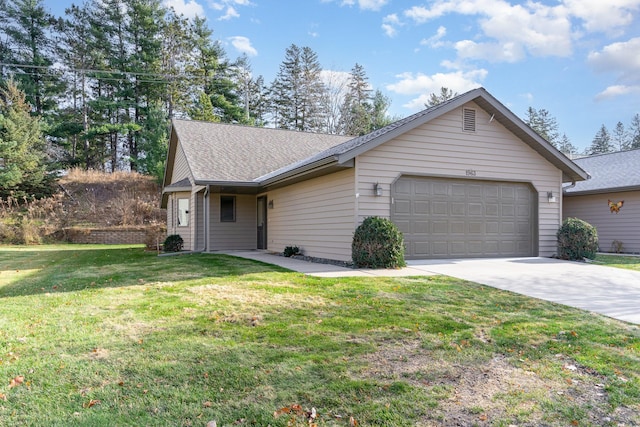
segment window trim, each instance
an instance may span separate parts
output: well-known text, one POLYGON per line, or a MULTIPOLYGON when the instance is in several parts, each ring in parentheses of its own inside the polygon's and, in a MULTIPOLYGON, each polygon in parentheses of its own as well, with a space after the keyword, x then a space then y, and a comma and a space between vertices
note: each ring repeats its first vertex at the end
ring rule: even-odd
POLYGON ((236 196, 226 195, 220 195, 220 222, 236 222, 236 196), (225 214, 228 214, 228 212, 223 211, 223 199, 231 203, 231 207, 232 209, 231 214, 231 218, 226 217, 225 214))

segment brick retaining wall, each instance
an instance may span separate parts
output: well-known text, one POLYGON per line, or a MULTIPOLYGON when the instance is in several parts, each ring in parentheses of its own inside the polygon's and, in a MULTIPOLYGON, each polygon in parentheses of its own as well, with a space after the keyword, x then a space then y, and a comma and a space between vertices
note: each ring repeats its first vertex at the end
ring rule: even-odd
POLYGON ((155 247, 156 243, 162 244, 166 236, 166 229, 163 228, 159 230, 158 227, 120 227, 116 228, 68 228, 64 230, 66 239, 71 243, 90 244, 145 244, 150 247, 155 247))

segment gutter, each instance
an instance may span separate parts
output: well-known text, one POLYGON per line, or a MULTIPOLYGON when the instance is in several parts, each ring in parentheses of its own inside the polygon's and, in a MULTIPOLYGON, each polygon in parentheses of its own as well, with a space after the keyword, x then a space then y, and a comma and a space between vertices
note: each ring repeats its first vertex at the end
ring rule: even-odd
POLYGON ((297 176, 303 175, 338 163, 338 159, 337 156, 331 156, 297 168, 291 170, 259 182, 259 185, 264 186, 272 185, 276 183, 284 182, 297 176))

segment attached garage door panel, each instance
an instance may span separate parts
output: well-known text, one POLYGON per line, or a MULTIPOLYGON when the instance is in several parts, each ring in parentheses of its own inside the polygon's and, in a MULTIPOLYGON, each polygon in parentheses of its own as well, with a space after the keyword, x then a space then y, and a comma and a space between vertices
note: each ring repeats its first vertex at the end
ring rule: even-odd
POLYGON ((517 256, 536 256, 536 196, 530 185, 519 183, 414 177, 402 177, 393 186, 392 219, 404 234, 407 248, 406 258, 496 257, 517 256))

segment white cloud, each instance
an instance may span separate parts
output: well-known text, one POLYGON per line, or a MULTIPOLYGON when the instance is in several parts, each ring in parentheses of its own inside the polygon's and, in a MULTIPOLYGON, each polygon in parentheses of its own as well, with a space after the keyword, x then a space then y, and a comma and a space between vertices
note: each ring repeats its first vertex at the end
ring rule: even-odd
POLYGON ((234 7, 230 6, 228 6, 224 15, 218 18, 218 20, 229 20, 234 18, 238 18, 240 16, 239 14, 234 7))
POLYGON ((440 0, 430 7, 414 6, 403 13, 418 24, 439 18, 447 14, 454 13, 473 16, 478 16, 478 22, 483 37, 477 40, 464 40, 454 43, 459 55, 464 58, 481 59, 512 62, 522 60, 528 53, 534 56, 567 56, 571 54, 573 36, 570 22, 565 6, 549 6, 533 2, 513 5, 504 0, 440 0))
POLYGON ((439 93, 442 86, 450 89, 454 92, 462 93, 481 86, 481 81, 484 80, 488 72, 484 69, 477 69, 468 71, 460 70, 447 73, 438 73, 430 75, 406 72, 396 76, 400 80, 396 83, 385 86, 387 90, 403 95, 417 96, 403 106, 410 109, 415 110, 423 109, 428 100, 431 93, 439 93))
POLYGON ((640 37, 636 37, 624 42, 619 42, 608 45, 598 52, 591 52, 588 56, 588 62, 595 71, 615 74, 618 84, 610 86, 596 96, 597 99, 602 99, 639 92, 640 90, 640 37))
POLYGON ((163 4, 167 7, 173 8, 179 16, 181 14, 188 18, 195 18, 195 16, 205 17, 204 9, 197 1, 193 0, 189 0, 185 2, 185 0, 165 0, 163 4))
POLYGON ((588 62, 596 71, 605 72, 615 72, 623 82, 640 84, 640 37, 636 37, 624 42, 619 42, 608 45, 598 52, 591 52, 588 56, 588 62))
POLYGON ((596 95, 596 100, 600 101, 603 100, 625 95, 640 94, 640 85, 631 86, 621 85, 614 85, 608 87, 603 91, 596 95))
POLYGON ((388 0, 343 0, 341 5, 352 6, 357 3, 360 9, 365 10, 379 11, 382 7, 388 3, 388 0))
POLYGON ((524 60, 527 56, 544 57, 550 56, 567 57, 573 53, 573 44, 586 33, 603 32, 612 35, 620 35, 625 27, 632 25, 640 7, 640 0, 561 0, 554 4, 544 4, 538 1, 516 2, 509 0, 436 0, 427 6, 415 6, 405 10, 403 15, 419 25, 451 14, 467 15, 476 18, 480 32, 470 40, 461 40, 454 44, 460 56, 466 58, 512 62, 524 60))
POLYGON ((233 47, 241 53, 245 53, 249 56, 254 56, 258 55, 257 50, 252 46, 249 38, 242 36, 234 36, 228 38, 233 47))
POLYGON ((444 46, 446 44, 441 39, 446 35, 447 31, 444 26, 440 26, 437 30, 436 34, 428 38, 421 40, 419 44, 436 48, 444 46))
POLYGON ((570 14, 582 20, 584 29, 588 31, 594 31, 617 34, 620 28, 632 24, 634 17, 634 12, 640 10, 640 0, 565 0, 563 2, 570 14))
POLYGON ((382 28, 385 33, 388 37, 395 37, 397 34, 397 28, 403 25, 399 18, 398 18, 397 14, 391 14, 384 17, 383 20, 382 28))
POLYGON ((209 0, 209 6, 213 9, 217 11, 224 11, 224 14, 217 19, 220 20, 229 20, 234 18, 238 18, 240 15, 235 6, 249 6, 254 4, 247 0, 209 0))

